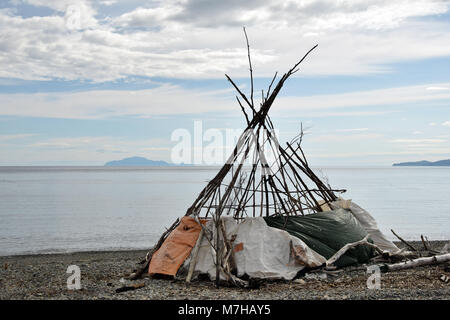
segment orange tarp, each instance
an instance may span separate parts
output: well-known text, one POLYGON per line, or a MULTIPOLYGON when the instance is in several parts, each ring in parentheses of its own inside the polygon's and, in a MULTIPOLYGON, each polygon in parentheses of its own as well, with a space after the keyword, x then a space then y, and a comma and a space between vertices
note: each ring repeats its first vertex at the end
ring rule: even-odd
POLYGON ((153 255, 149 267, 149 274, 162 274, 175 276, 178 270, 189 255, 197 240, 202 227, 191 217, 184 216, 181 220, 179 225, 172 231, 158 250, 153 255))

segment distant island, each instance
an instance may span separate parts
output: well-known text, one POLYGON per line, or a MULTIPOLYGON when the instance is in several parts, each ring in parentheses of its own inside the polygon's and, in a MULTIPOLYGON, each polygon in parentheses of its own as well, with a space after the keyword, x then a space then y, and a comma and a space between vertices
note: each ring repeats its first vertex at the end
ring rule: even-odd
POLYGON ((120 160, 107 162, 104 166, 173 166, 175 165, 164 161, 158 161, 150 160, 146 158, 142 157, 129 157, 131 158, 127 158, 120 160))
POLYGON ((441 160, 433 162, 427 161, 426 160, 414 162, 410 162, 394 163, 393 166, 450 166, 450 159, 446 159, 448 160, 441 160))

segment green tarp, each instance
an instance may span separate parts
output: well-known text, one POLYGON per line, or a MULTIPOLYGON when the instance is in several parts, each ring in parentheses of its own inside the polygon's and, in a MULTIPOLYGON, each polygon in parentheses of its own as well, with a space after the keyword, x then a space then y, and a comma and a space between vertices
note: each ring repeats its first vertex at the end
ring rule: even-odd
MULTIPOLYGON (((349 210, 339 209, 333 211, 323 212, 302 216, 283 216, 265 217, 264 219, 269 226, 285 230, 292 235, 297 237, 307 244, 309 247, 328 259, 346 244, 358 241, 364 238, 367 233, 349 210)), ((340 267, 367 262, 370 258, 374 256, 374 249, 368 246, 361 245, 351 249, 334 264, 340 267)))

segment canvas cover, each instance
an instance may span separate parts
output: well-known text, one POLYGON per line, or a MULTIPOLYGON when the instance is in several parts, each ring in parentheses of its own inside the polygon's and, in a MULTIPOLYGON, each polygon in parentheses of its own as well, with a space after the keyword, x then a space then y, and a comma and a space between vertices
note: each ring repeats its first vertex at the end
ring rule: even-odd
MULTIPOLYGON (((246 218, 243 222, 238 223, 231 217, 223 217, 227 238, 231 240, 234 235, 235 237, 233 244, 234 256, 237 269, 237 274, 239 277, 247 275, 251 278, 270 279, 283 279, 290 280, 294 278, 296 274, 306 266, 313 267, 322 265, 326 261, 324 257, 312 250, 301 240, 291 235, 285 231, 270 227, 266 223, 262 217, 250 218, 246 218)), ((194 277, 199 274, 207 274, 211 280, 215 280, 216 274, 216 269, 214 264, 215 254, 207 239, 203 238, 201 242, 196 265, 194 271, 194 277)), ((205 226, 214 234, 215 228, 210 220, 205 226)), ((225 275, 221 273, 221 278, 226 279, 225 275)), ((189 266, 190 260, 185 264, 189 266)))
POLYGON ((149 267, 149 274, 161 274, 175 276, 178 270, 190 253, 196 242, 202 227, 191 217, 186 216, 181 219, 180 223, 169 235, 161 246, 153 255, 149 267))
MULTIPOLYGON (((266 225, 280 229, 285 230, 294 236, 300 239, 310 248, 327 259, 331 257, 346 244, 358 241, 362 239, 368 234, 349 210, 339 209, 338 210, 323 212, 301 216, 283 216, 265 217, 266 225)), ((335 263, 336 266, 341 267, 354 264, 367 262, 374 254, 373 248, 366 246, 359 246, 348 251, 335 263)))
POLYGON ((343 208, 345 209, 349 209, 354 216, 365 230, 369 234, 375 245, 384 251, 387 251, 391 253, 398 253, 400 250, 396 245, 385 237, 385 236, 378 228, 376 220, 365 210, 355 203, 350 200, 341 199, 331 203, 330 206, 335 209, 343 208))

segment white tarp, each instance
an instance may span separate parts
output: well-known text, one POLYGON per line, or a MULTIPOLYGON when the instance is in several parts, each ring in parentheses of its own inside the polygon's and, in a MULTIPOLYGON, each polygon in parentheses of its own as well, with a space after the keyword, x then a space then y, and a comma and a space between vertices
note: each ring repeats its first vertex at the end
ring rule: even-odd
POLYGON ((376 246, 377 245, 382 251, 387 251, 391 253, 398 253, 400 250, 394 243, 387 239, 383 233, 379 230, 375 219, 365 210, 350 200, 341 199, 334 202, 330 203, 331 209, 337 209, 341 208, 350 210, 353 215, 358 221, 370 236, 376 246))
MULTIPOLYGON (((223 219, 228 239, 236 237, 233 243, 235 262, 239 278, 245 274, 252 278, 275 279, 283 279, 290 280, 294 278, 296 274, 306 266, 313 267, 322 265, 326 260, 325 258, 308 247, 304 242, 285 231, 268 226, 262 217, 250 218, 246 218, 243 222, 238 223, 231 217, 224 217, 223 219)), ((194 271, 194 277, 200 273, 208 274, 211 280, 215 279, 216 270, 214 264, 215 254, 206 237, 203 237, 199 250, 197 260, 194 271)), ((214 231, 211 220, 206 224, 206 228, 214 231)))

